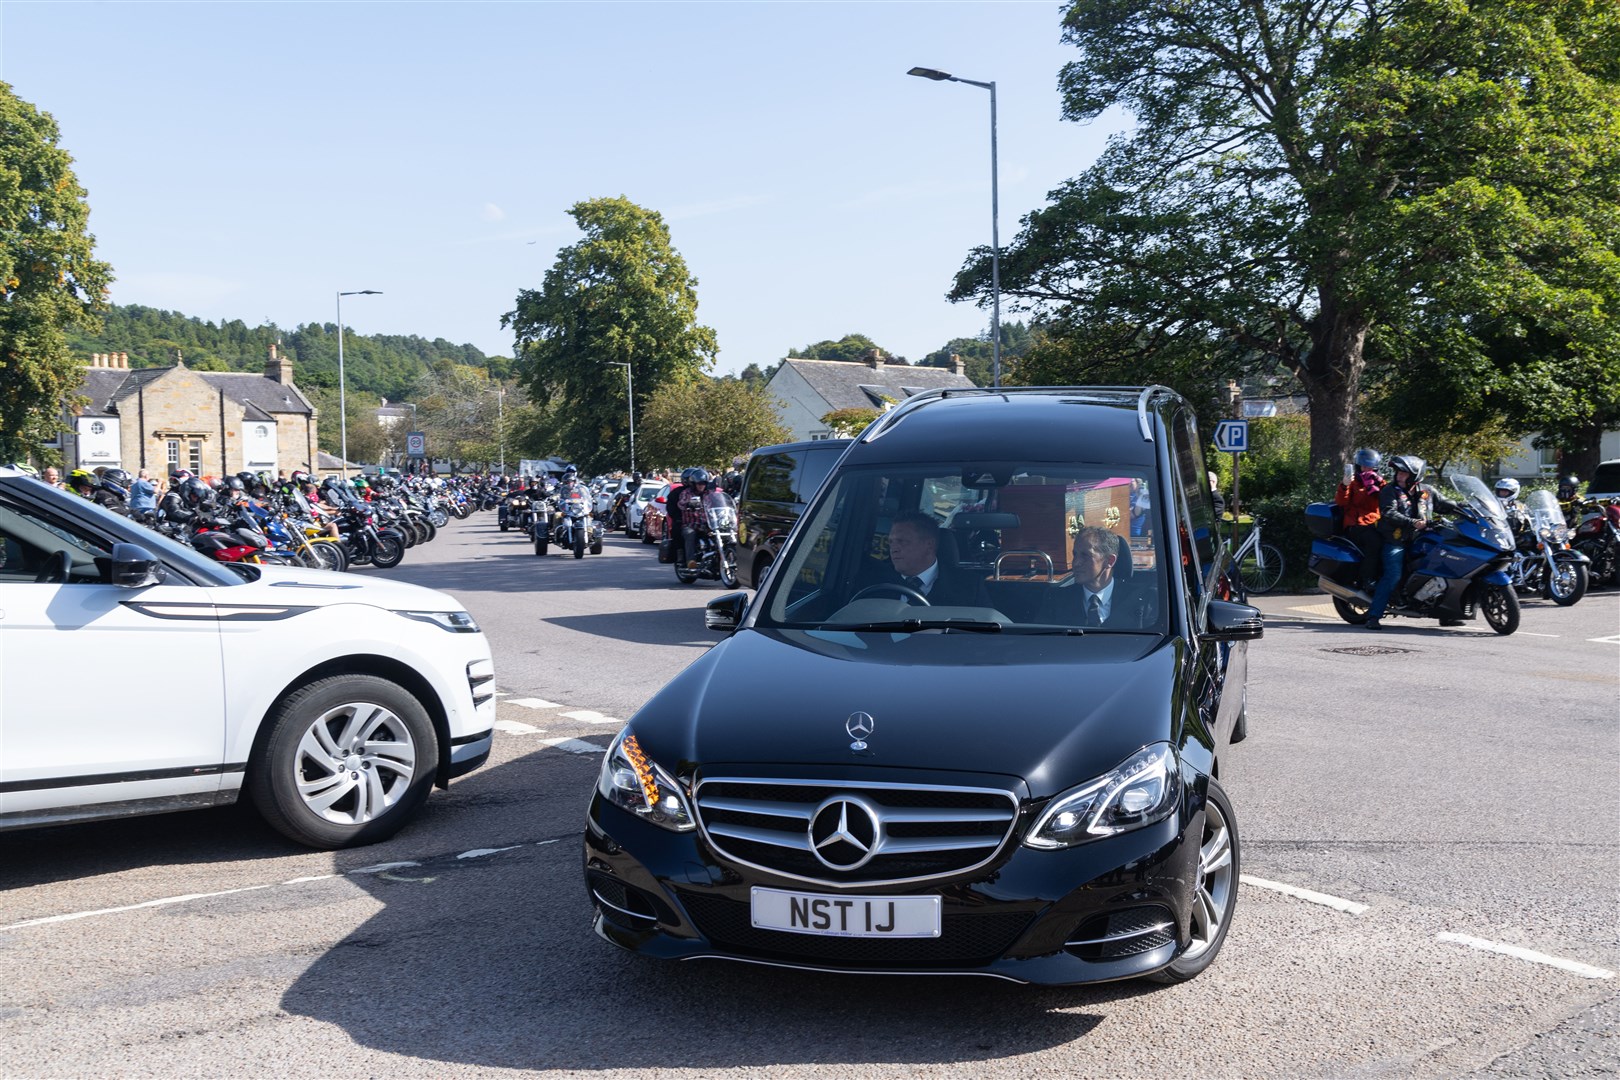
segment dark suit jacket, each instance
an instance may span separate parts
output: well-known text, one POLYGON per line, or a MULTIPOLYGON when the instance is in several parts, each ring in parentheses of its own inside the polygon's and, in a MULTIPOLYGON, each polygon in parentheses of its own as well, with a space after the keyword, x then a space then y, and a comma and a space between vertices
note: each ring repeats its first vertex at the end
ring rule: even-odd
MULTIPOLYGON (((925 595, 931 606, 990 606, 982 578, 975 574, 965 572, 958 568, 947 568, 941 565, 932 590, 925 595)), ((866 582, 864 588, 874 584, 901 584, 903 579, 890 565, 885 565, 883 571, 875 580, 866 582)), ((907 595, 896 592, 884 594, 899 598, 907 595)))
MULTIPOLYGON (((1129 578, 1115 578, 1109 613, 1103 628, 1140 629, 1146 616, 1150 598, 1142 587, 1129 578)), ((1070 586, 1053 589, 1037 617, 1038 621, 1064 625, 1085 626, 1086 590, 1076 582, 1070 586)))

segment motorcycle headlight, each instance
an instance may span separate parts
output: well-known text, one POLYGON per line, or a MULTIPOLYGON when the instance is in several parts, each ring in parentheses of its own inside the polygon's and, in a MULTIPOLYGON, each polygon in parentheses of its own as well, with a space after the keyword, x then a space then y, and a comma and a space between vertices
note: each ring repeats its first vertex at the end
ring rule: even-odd
POLYGON ((669 774, 645 755, 630 728, 626 727, 607 749, 599 777, 597 788, 602 797, 646 821, 672 831, 685 832, 695 828, 695 822, 681 791, 669 774))
POLYGON ((1140 750, 1105 775, 1057 796, 1042 812, 1023 840, 1027 846, 1043 849, 1059 849, 1124 832, 1160 821, 1173 812, 1180 800, 1182 785, 1178 757, 1169 743, 1157 743, 1140 750))

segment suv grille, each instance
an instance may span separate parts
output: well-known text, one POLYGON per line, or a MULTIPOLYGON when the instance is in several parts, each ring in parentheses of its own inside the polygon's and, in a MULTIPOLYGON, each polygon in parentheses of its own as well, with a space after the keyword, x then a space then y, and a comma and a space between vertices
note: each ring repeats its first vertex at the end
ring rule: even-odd
POLYGON ((1006 790, 875 783, 714 778, 700 781, 695 792, 698 821, 714 850, 739 863, 804 881, 835 885, 898 883, 961 873, 988 864, 1010 836, 1019 814, 1016 795, 1006 790))
POLYGON ((820 936, 759 929, 751 925, 749 903, 682 891, 679 898, 699 931, 716 947, 734 953, 787 961, 828 962, 858 965, 924 967, 936 965, 983 966, 1006 954, 1032 920, 1033 913, 1010 911, 943 915, 940 938, 886 939, 820 936))

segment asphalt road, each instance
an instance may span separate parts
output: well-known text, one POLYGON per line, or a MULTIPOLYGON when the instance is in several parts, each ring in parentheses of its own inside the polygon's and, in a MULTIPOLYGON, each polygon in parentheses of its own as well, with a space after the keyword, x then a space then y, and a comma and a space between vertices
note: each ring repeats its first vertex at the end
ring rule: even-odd
POLYGON ((433 797, 419 820, 389 843, 337 855, 299 850, 238 809, 0 835, 0 1072, 7 1076, 482 1075, 556 1070, 603 1075, 942 1076, 1569 1076, 1620 1072, 1620 764, 1620 593, 1595 593, 1571 610, 1530 602, 1515 637, 1397 622, 1381 635, 1339 624, 1320 597, 1267 597, 1268 635, 1251 649, 1250 736, 1221 766, 1242 834, 1244 885, 1230 938, 1212 969, 1180 988, 1125 984, 1052 991, 985 980, 816 976, 719 963, 659 964, 621 953, 593 937, 579 870, 580 821, 606 740, 660 685, 711 643, 699 609, 717 585, 680 586, 645 546, 613 538, 602 557, 541 559, 484 513, 450 528, 391 573, 458 594, 492 637, 503 700, 491 763, 433 797))

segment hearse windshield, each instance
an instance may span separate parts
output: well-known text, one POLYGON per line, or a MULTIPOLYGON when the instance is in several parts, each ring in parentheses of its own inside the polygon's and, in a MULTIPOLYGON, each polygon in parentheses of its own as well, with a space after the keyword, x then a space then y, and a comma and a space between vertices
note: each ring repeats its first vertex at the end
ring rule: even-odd
POLYGON ((846 466, 819 499, 768 584, 766 601, 755 624, 760 627, 905 633, 926 632, 1067 634, 1165 631, 1164 549, 1158 491, 1139 467, 998 462, 969 464, 846 466))

